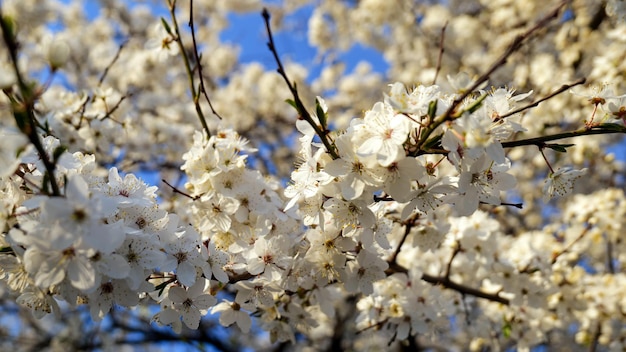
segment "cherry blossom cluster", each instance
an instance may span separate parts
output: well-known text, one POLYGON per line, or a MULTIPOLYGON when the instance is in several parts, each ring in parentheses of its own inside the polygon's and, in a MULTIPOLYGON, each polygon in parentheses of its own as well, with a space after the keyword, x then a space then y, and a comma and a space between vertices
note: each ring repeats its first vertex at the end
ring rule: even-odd
MULTIPOLYGON (((192 227, 182 224, 177 216, 158 208, 156 197, 157 187, 147 185, 132 174, 121 176, 115 167, 108 170, 108 175, 102 176, 95 172, 95 158, 91 155, 63 152, 59 157, 57 179, 63 190, 62 196, 50 196, 40 193, 36 186, 41 183, 43 167, 33 151, 20 154, 16 173, 23 175, 22 182, 3 176, 3 192, 7 197, 4 209, 16 209, 3 225, 12 228, 3 235, 4 250, 11 255, 3 255, 3 261, 10 265, 3 267, 3 275, 10 288, 19 293, 18 302, 31 307, 38 317, 59 309, 55 300, 61 299, 71 304, 88 304, 93 319, 100 320, 107 314, 113 305, 136 306, 145 293, 154 290, 154 285, 147 281, 154 271, 171 272, 178 282, 191 286, 196 282, 197 268, 208 268, 208 249, 201 245, 200 236, 192 227)), ((47 151, 52 154, 60 142, 50 136, 44 139, 47 151)))
MULTIPOLYGON (((300 134, 300 161, 281 197, 279 183, 247 167, 247 155, 256 151, 232 129, 210 136, 196 131, 190 150, 182 156, 187 177, 185 198, 187 212, 177 216, 158 208, 155 186, 150 187, 131 173, 122 177, 114 166, 105 176, 98 173, 93 155, 59 151, 59 141, 51 135, 42 139, 48 155, 56 155, 56 180, 63 190, 61 197, 45 195, 37 187, 45 182, 45 166, 20 133, 2 130, 14 147, 3 159, 9 171, 3 176, 5 200, 5 225, 11 230, 3 236, 3 275, 10 288, 20 294, 16 301, 31 308, 39 317, 58 309, 57 299, 73 304, 88 304, 93 319, 102 319, 114 305, 135 306, 147 296, 159 303, 162 309, 152 319, 179 332, 183 325, 196 329, 203 315, 217 312, 223 325, 237 324, 245 333, 252 328, 251 312, 259 316, 259 323, 274 339, 295 341, 295 333, 317 328, 337 314, 330 297, 359 293, 357 329, 385 328, 391 340, 418 334, 432 334, 461 308, 450 304, 452 293, 430 284, 433 268, 446 267, 446 262, 430 253, 442 249, 451 256, 443 281, 469 284, 518 310, 514 319, 536 319, 525 315, 542 313, 558 290, 550 276, 563 268, 549 264, 550 252, 534 249, 524 252, 531 257, 515 258, 523 237, 507 244, 500 244, 499 225, 478 209, 480 204, 502 205, 501 196, 516 185, 501 141, 524 129, 508 115, 527 94, 519 95, 503 88, 480 92, 460 105, 461 115, 434 129, 427 129, 449 110, 458 93, 447 92, 435 85, 408 89, 396 82, 382 101, 377 103, 360 118, 354 119, 346 130, 331 134, 338 158, 333 159, 308 123, 299 119, 296 124, 300 134), (436 157, 415 153, 429 136, 437 141, 431 147, 436 157), (496 276, 488 275, 487 267, 497 267, 496 276), (215 298, 224 289, 233 296, 215 298), (417 230, 409 233, 402 235, 402 227, 417 230), (307 229, 298 228, 298 218, 307 229)), ((584 171, 551 172, 546 188, 548 197, 570 193, 573 180, 584 171)), ((605 225, 591 219, 599 210, 590 210, 571 217, 598 227, 600 233, 617 229, 612 221, 605 225)), ((517 337, 518 343, 531 346, 547 338, 542 329, 517 337)), ((326 103, 319 97, 317 122, 328 118, 326 103)), ((490 322, 512 319, 507 311, 499 311, 490 322)), ((618 213, 598 219, 618 219, 618 213)))
MULTIPOLYGON (((339 157, 332 161, 321 144, 313 142, 314 132, 304 121, 297 121, 301 133, 301 164, 292 174, 291 184, 285 189, 285 195, 292 198, 287 207, 297 204, 304 223, 311 228, 304 234, 311 246, 302 258, 318 266, 319 285, 343 281, 346 292, 360 292, 369 296, 360 303, 361 315, 359 326, 366 330, 382 324, 395 326, 401 339, 411 334, 433 332, 423 326, 425 318, 429 321, 445 320, 448 313, 443 302, 430 299, 446 295, 423 293, 421 304, 414 299, 423 290, 422 271, 427 269, 427 263, 406 262, 408 274, 386 275, 389 264, 382 258, 393 258, 393 247, 403 259, 405 247, 399 248, 397 232, 400 221, 413 221, 420 229, 414 236, 413 245, 426 252, 438 248, 451 233, 459 232, 464 234, 455 239, 463 248, 481 248, 481 255, 488 256, 496 254, 495 240, 487 240, 494 225, 486 219, 474 222, 470 232, 450 229, 450 223, 437 219, 439 206, 451 205, 451 211, 459 215, 470 215, 478 209, 480 203, 501 205, 502 192, 515 187, 515 177, 508 172, 510 165, 500 142, 523 128, 511 118, 501 119, 497 118, 514 110, 517 103, 529 94, 515 95, 511 90, 499 89, 482 93, 464 103, 462 116, 441 128, 441 144, 448 155, 434 163, 430 157, 411 155, 422 138, 421 133, 434 117, 444 114, 454 100, 455 93, 445 93, 437 86, 419 86, 409 92, 397 82, 383 101, 378 103, 361 118, 352 120, 349 128, 337 135, 334 140, 339 157), (389 299, 379 289, 399 300, 398 306, 389 308, 389 299), (408 284, 407 280, 421 282, 408 284), (425 311, 418 307, 430 307, 425 311)), ((325 103, 318 97, 318 102, 325 114, 325 103)), ((449 209, 439 214, 449 214, 449 209)))
MULTIPOLYGON (((621 186, 625 167, 602 149, 613 135, 626 132, 626 96, 614 92, 623 90, 624 24, 595 32, 624 13, 623 1, 605 1, 594 19, 586 1, 562 2, 555 13, 568 12, 576 21, 559 16, 559 30, 538 26, 546 32, 541 52, 520 59, 515 42, 529 38, 533 27, 522 34, 509 18, 531 23, 549 11, 542 2, 479 1, 482 10, 475 16, 453 16, 462 6, 405 5, 402 15, 388 1, 318 2, 309 21, 308 38, 322 53, 348 47, 353 39, 379 49, 393 65, 385 79, 363 62, 348 74, 340 63, 329 64, 309 88, 303 83, 308 71, 297 63, 282 66, 273 42, 269 43, 279 66, 278 76, 257 63, 237 65, 237 48, 221 45, 216 33, 226 27, 227 10, 254 11, 261 9, 257 1, 197 2, 192 9, 214 19, 194 29, 193 42, 176 22, 195 23, 189 3, 167 1, 172 18, 155 19, 147 8, 119 6, 107 9, 114 25, 99 16, 94 25, 57 1, 46 1, 30 13, 31 0, 7 1, 1 8, 5 34, 9 17, 22 25, 15 38, 21 57, 12 63, 11 50, 1 47, 0 67, 0 298, 10 298, 40 317, 85 306, 92 320, 104 324, 114 306, 151 308, 132 313, 184 336, 209 321, 236 327, 232 333, 268 332, 269 340, 322 348, 340 343, 355 349, 385 349, 411 339, 432 344, 467 346, 472 350, 517 348, 524 351, 565 334, 578 344, 620 351, 626 346, 623 318, 626 311, 625 245, 626 197, 621 186), (588 51, 597 51, 588 79, 618 82, 579 90, 583 79, 554 90, 554 82, 573 82, 589 64, 588 51), (139 168, 158 169, 165 185, 151 186, 137 177, 139 168), (432 53, 433 32, 441 34, 439 62, 427 64, 422 52, 432 53), (41 85, 24 73, 45 70, 52 78, 41 85), (480 35, 487 24, 502 31, 502 40, 480 35), (68 27, 53 34, 43 18, 56 20, 68 27), (589 45, 568 45, 574 36, 589 45), (466 47, 489 48, 465 55, 466 47), (399 81, 382 89, 383 81, 399 81), (597 50, 604 40, 608 49, 597 50)), ((299 8, 304 1, 271 10, 280 15, 299 8)))
MULTIPOLYGON (((361 118, 354 119, 348 128, 334 139, 339 157, 334 160, 314 148, 321 145, 313 143, 314 131, 302 121, 298 121, 298 127, 304 136, 300 139, 302 164, 292 173, 291 183, 284 192, 291 199, 287 208, 301 200, 305 206, 305 214, 310 215, 310 209, 315 203, 320 210, 313 213, 317 220, 307 222, 321 226, 330 221, 345 227, 361 224, 367 227, 375 227, 377 217, 370 205, 373 199, 391 199, 407 205, 401 215, 404 220, 415 210, 426 212, 434 210, 441 204, 451 204, 459 215, 471 215, 481 203, 501 205, 501 191, 511 190, 515 185, 515 177, 509 173, 510 163, 500 142, 507 139, 514 133, 525 129, 511 118, 499 118, 514 110, 516 103, 529 95, 514 95, 512 91, 501 88, 488 92, 481 92, 480 98, 465 101, 462 115, 438 130, 428 131, 426 127, 434 123, 433 119, 444 114, 455 97, 454 93, 445 93, 437 86, 419 86, 408 93, 401 83, 395 83, 384 102, 379 102, 361 118), (430 156, 415 156, 415 152, 425 142, 423 138, 440 133, 434 140, 440 140, 440 152, 447 155, 434 164, 430 156)), ((567 194, 569 182, 561 187, 549 189, 548 197, 567 194)))

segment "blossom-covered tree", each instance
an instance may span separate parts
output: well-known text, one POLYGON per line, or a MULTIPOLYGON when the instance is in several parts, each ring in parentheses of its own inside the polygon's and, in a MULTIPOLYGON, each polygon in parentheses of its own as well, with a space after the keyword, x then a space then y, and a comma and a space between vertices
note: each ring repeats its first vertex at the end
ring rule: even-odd
POLYGON ((282 0, 190 1, 139 2, 106 0, 94 11, 90 2, 51 0, 6 0, 0 3, 0 89, 0 281, 2 350, 117 350, 123 346, 177 344, 221 350, 257 349, 374 350, 529 350, 540 346, 550 349, 623 351, 626 347, 626 203, 623 135, 626 131, 626 6, 624 1, 542 1, 282 0), (258 13, 273 67, 238 60, 238 46, 222 42, 221 35, 233 13, 258 13), (305 64, 288 62, 273 36, 305 18, 308 43, 316 48, 321 72, 313 76, 305 64), (341 54, 357 43, 379 51, 390 66, 385 74, 363 62, 347 73, 341 54), (156 173, 163 181, 151 186, 140 177, 156 173))

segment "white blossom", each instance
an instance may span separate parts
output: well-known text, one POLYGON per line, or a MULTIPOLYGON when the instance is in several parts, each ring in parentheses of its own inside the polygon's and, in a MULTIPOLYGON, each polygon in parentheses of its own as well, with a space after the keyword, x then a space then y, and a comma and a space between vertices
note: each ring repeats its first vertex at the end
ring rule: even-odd
POLYGON ((205 313, 210 307, 214 306, 217 300, 212 295, 205 293, 206 280, 199 280, 193 285, 186 290, 183 288, 178 286, 170 288, 168 297, 174 305, 174 309, 178 311, 182 316, 182 320, 186 326, 192 329, 197 329, 203 312, 205 313))
POLYGON ((546 180, 543 188, 544 192, 543 201, 547 202, 555 196, 565 196, 573 190, 574 184, 573 186, 574 181, 583 176, 588 169, 574 170, 566 168, 562 168, 557 170, 558 171, 549 174, 546 180))

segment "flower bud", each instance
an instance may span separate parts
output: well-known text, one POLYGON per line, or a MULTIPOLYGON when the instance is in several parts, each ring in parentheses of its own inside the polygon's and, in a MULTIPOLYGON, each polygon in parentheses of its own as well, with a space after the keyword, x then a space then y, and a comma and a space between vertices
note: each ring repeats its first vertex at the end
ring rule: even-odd
POLYGON ((47 58, 49 63, 52 70, 55 71, 60 68, 63 67, 68 60, 70 55, 70 48, 68 44, 63 40, 58 40, 54 39, 49 45, 47 58))

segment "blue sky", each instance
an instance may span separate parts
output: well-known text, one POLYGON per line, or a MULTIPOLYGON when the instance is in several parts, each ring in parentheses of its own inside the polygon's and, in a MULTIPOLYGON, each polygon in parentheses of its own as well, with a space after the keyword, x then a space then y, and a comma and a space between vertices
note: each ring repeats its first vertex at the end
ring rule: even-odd
MULTIPOLYGON (((317 50, 308 44, 307 33, 308 19, 312 13, 314 7, 309 5, 302 8, 286 18, 283 30, 278 32, 274 32, 274 36, 281 59, 285 61, 289 60, 303 64, 308 68, 310 73, 309 82, 318 77, 325 63, 317 57, 317 50)), ((266 45, 267 37, 263 20, 260 13, 238 14, 229 14, 230 26, 221 34, 222 41, 239 45, 241 49, 239 60, 243 63, 257 61, 263 64, 265 68, 272 70, 276 68, 276 63, 266 45)), ((370 62, 373 70, 384 74, 389 66, 380 52, 374 49, 357 44, 344 53, 339 53, 338 59, 346 64, 346 72, 351 72, 360 60, 370 62)))

